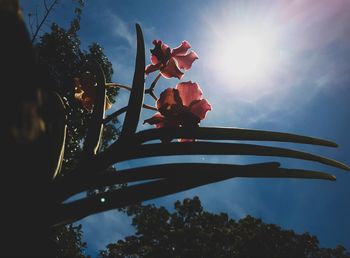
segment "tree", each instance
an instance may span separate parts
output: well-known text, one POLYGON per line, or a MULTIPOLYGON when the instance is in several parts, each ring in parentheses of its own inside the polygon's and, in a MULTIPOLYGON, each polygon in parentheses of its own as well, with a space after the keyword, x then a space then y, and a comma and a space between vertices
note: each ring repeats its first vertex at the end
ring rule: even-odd
MULTIPOLYGON (((75 10, 75 16, 67 29, 60 27, 57 23, 52 23, 51 30, 42 34, 41 37, 37 37, 41 25, 45 22, 48 15, 59 1, 54 0, 47 9, 45 0, 44 2, 46 10, 42 22, 39 22, 34 33, 32 29, 32 40, 36 56, 36 61, 42 74, 46 77, 42 79, 45 85, 45 90, 57 92, 63 99, 66 111, 67 123, 67 136, 63 164, 61 172, 59 176, 63 176, 70 172, 76 165, 82 151, 82 143, 86 134, 87 124, 91 115, 74 97, 74 78, 79 77, 89 62, 96 62, 100 64, 108 82, 112 80, 113 70, 112 65, 107 56, 104 54, 103 49, 98 43, 92 43, 87 50, 82 50, 80 46, 80 39, 77 33, 80 28, 80 21, 82 10, 84 4, 82 0, 74 1, 78 4, 75 10)), ((82 225, 69 225, 54 228, 50 233, 52 248, 51 254, 57 257, 83 257, 87 244, 82 241, 82 225)), ((111 140, 115 140, 119 133, 114 124, 118 121, 115 119, 104 127, 103 136, 103 140, 101 148, 105 148, 111 140)), ((118 92, 116 88, 108 88, 107 93, 110 101, 114 103, 118 92)), ((99 189, 102 191, 106 189, 99 189)))
POLYGON ((52 241, 56 243, 54 251, 55 257, 77 257, 81 258, 85 257, 84 252, 87 246, 87 243, 82 241, 82 235, 83 233, 81 225, 73 226, 75 225, 68 225, 70 226, 65 226, 53 229, 54 231, 52 235, 53 237, 52 241))
MULTIPOLYGON (((81 143, 86 135, 87 122, 90 120, 90 112, 84 109, 74 98, 74 78, 80 76, 86 64, 92 61, 99 63, 104 71, 107 81, 110 81, 113 74, 112 64, 104 53, 102 48, 97 42, 90 45, 88 51, 84 51, 80 49, 80 40, 75 29, 70 28, 67 30, 53 23, 50 32, 43 35, 40 40, 35 46, 39 63, 49 77, 51 90, 58 92, 63 97, 67 112, 67 133, 68 137, 66 142, 64 160, 62 172, 63 175, 73 168, 77 161, 79 153, 81 152, 81 143)), ((102 146, 107 146, 109 142, 117 137, 118 131, 112 122, 105 126, 103 139, 104 139, 102 146)), ((109 88, 107 94, 112 103, 115 103, 115 98, 118 92, 116 88, 109 88)), ((80 27, 74 23, 77 28, 80 27)))
POLYGON ((132 223, 136 230, 135 234, 117 242, 109 244, 106 249, 100 252, 100 256, 104 258, 121 257, 349 257, 350 253, 346 252, 345 248, 341 246, 334 248, 320 248, 318 238, 307 233, 297 234, 291 230, 285 230, 274 224, 268 224, 249 215, 238 221, 229 218, 226 213, 211 213, 204 210, 198 197, 175 202, 175 212, 170 212, 163 207, 158 208, 153 205, 132 206, 127 209, 128 215, 133 217, 132 223))

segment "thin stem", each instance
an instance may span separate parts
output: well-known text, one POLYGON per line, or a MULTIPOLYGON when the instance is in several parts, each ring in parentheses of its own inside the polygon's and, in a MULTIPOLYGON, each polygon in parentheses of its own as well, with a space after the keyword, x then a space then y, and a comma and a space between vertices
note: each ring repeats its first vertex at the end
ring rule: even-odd
POLYGON ((131 87, 117 83, 106 83, 105 86, 107 88, 112 87, 116 87, 121 88, 126 90, 131 91, 131 87))
MULTIPOLYGON (((129 86, 124 85, 117 83, 106 83, 105 86, 107 88, 112 87, 116 87, 121 88, 126 90, 131 91, 131 87, 129 86)), ((148 88, 145 92, 146 93, 148 93, 153 98, 157 101, 158 99, 155 95, 153 91, 153 89, 150 93, 148 88)))
POLYGON ((150 95, 151 97, 157 101, 158 99, 156 95, 154 93, 154 89, 157 83, 161 76, 161 74, 160 72, 152 83, 150 87, 149 88, 145 90, 145 93, 150 95))
POLYGON ((123 113, 127 111, 127 106, 124 107, 116 111, 107 117, 103 120, 103 124, 107 124, 107 123, 116 118, 123 113))
MULTIPOLYGON (((128 107, 126 106, 116 111, 107 117, 103 120, 103 124, 106 124, 120 115, 125 112, 126 112, 128 107)), ((158 109, 152 106, 145 104, 143 104, 143 108, 151 110, 158 111, 158 109)))
POLYGON ((159 110, 155 107, 145 104, 143 104, 143 108, 151 110, 157 111, 159 110))
POLYGON ((151 86, 152 87, 150 87, 146 90, 145 91, 146 94, 148 94, 156 101, 158 100, 157 96, 154 93, 154 88, 156 87, 157 83, 162 75, 159 73, 152 83, 151 86))
POLYGON ((152 83, 149 89, 149 91, 153 91, 153 90, 155 87, 157 83, 161 76, 161 74, 160 72, 152 83))
POLYGON ((32 39, 32 43, 34 42, 42 26, 46 20, 49 14, 52 10, 54 6, 58 3, 58 0, 56 0, 49 6, 48 10, 45 6, 46 12, 42 20, 38 26, 37 27, 32 39))
POLYGON ((152 91, 148 93, 156 102, 158 99, 156 95, 155 95, 153 91, 152 91))
POLYGON ((48 11, 48 8, 46 0, 44 0, 44 6, 46 11, 48 11))

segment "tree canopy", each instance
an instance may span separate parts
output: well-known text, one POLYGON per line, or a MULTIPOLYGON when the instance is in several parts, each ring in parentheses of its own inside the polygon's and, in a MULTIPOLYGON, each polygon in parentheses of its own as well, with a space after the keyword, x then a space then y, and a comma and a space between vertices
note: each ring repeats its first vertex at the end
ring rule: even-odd
POLYGON ((127 208, 128 214, 133 217, 132 223, 136 230, 135 235, 129 236, 124 239, 108 245, 106 249, 100 252, 100 256, 104 258, 121 257, 349 257, 350 253, 346 252, 345 248, 340 245, 335 248, 321 248, 317 237, 308 233, 298 234, 291 230, 286 230, 277 225, 265 223, 260 219, 255 218, 249 215, 237 221, 231 218, 225 213, 213 213, 204 210, 198 197, 191 199, 185 199, 181 202, 177 200, 174 205, 175 209, 172 213, 165 208, 153 205, 141 205, 127 208))
MULTIPOLYGON (((39 64, 46 73, 51 83, 48 87, 52 90, 57 92, 63 97, 67 112, 67 142, 65 148, 64 162, 63 167, 62 174, 73 168, 76 161, 81 150, 81 143, 86 135, 87 123, 90 118, 90 112, 84 109, 78 101, 74 97, 74 78, 79 77, 88 63, 94 61, 100 64, 105 74, 107 81, 111 81, 113 73, 112 65, 103 51, 103 48, 97 43, 92 43, 89 47, 87 51, 80 48, 80 40, 76 30, 71 28, 65 29, 54 23, 53 22, 50 32, 45 33, 35 45, 37 55, 39 64)), ((104 134, 102 146, 106 146, 109 141, 117 137, 118 131, 111 122, 104 127, 104 134)), ((118 92, 116 88, 109 88, 107 92, 110 101, 113 103, 118 92)))
MULTIPOLYGON (((74 97, 75 84, 74 83, 74 78, 79 77, 90 62, 95 62, 100 65, 105 75, 107 82, 111 81, 113 73, 112 65, 101 46, 97 43, 91 43, 86 51, 81 48, 81 41, 78 34, 82 9, 84 5, 83 1, 79 0, 76 3, 75 14, 68 28, 64 28, 56 23, 51 24, 50 30, 38 36, 32 32, 32 41, 36 56, 36 61, 41 74, 45 76, 43 80, 45 90, 57 92, 63 99, 66 111, 67 134, 63 164, 60 176, 67 174, 73 169, 79 160, 82 149, 82 143, 86 134, 87 125, 91 115, 74 97)), ((84 252, 87 246, 82 240, 82 225, 67 225, 52 229, 50 236, 52 247, 51 254, 57 257, 85 257, 84 252)), ((116 119, 104 126, 102 148, 106 147, 109 141, 114 140, 118 135, 118 130, 115 126, 116 119)), ((108 88, 107 92, 110 102, 115 103, 118 92, 116 88, 108 88)), ((57 1, 53 1, 52 4, 57 4, 57 1)))

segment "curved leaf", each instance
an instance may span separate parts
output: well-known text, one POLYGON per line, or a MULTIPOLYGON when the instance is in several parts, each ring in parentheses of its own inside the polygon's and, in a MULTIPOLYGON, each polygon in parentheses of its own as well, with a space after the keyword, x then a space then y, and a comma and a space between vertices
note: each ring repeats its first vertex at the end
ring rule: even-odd
POLYGON ((145 49, 143 36, 141 28, 138 24, 136 24, 137 42, 137 49, 135 69, 134 75, 131 92, 128 104, 128 108, 125 117, 123 126, 120 137, 120 141, 124 140, 131 137, 136 131, 138 123, 143 102, 144 95, 144 91, 145 73, 144 75, 145 67, 145 49))
MULTIPOLYGON (((53 223, 56 225, 71 223, 92 214, 126 206, 135 203, 175 193, 200 186, 225 180, 236 177, 302 178, 313 179, 335 180, 334 176, 321 172, 304 170, 279 168, 277 163, 268 163, 245 165, 201 164, 195 164, 171 164, 145 167, 133 169, 107 176, 104 180, 110 180, 109 184, 122 182, 126 179, 122 174, 129 174, 133 180, 140 175, 144 175, 144 179, 151 179, 165 174, 169 176, 164 179, 143 183, 114 191, 100 194, 96 196, 75 201, 61 206, 53 223), (101 198, 104 198, 105 202, 101 202, 101 198)), ((95 186, 99 186, 98 182, 95 186)), ((142 176, 136 179, 142 178, 142 176)))
POLYGON ((84 143, 84 150, 87 156, 95 155, 98 149, 103 129, 103 120, 105 113, 106 90, 104 86, 106 82, 105 81, 105 76, 103 71, 101 67, 98 63, 93 63, 92 67, 92 71, 96 76, 97 85, 96 92, 96 97, 95 101, 92 115, 88 125, 88 130, 85 142, 84 143))
MULTIPOLYGON (((158 156, 181 155, 243 155, 266 156, 275 156, 293 158, 313 161, 332 166, 346 170, 350 170, 350 167, 342 163, 335 160, 323 157, 309 153, 290 149, 275 147, 249 144, 227 143, 199 142, 191 142, 189 143, 172 143, 150 144, 135 146, 132 150, 119 153, 119 155, 111 155, 113 154, 112 150, 99 157, 105 163, 112 164, 121 161, 133 159, 158 156)), ((116 145, 112 148, 117 149, 119 145, 116 145)), ((123 146, 119 147, 123 149, 123 146)))
POLYGON ((178 138, 216 140, 238 140, 261 141, 268 141, 289 142, 319 145, 331 147, 335 147, 339 146, 335 143, 327 140, 306 136, 288 133, 249 129, 239 128, 226 128, 214 127, 180 128, 182 127, 175 128, 166 127, 158 129, 151 129, 142 131, 136 134, 137 142, 142 143, 153 140, 165 138, 170 139, 178 138))
POLYGON ((190 171, 199 170, 200 175, 204 176, 210 169, 210 173, 216 171, 216 167, 220 168, 228 168, 232 170, 244 168, 248 169, 253 166, 262 170, 277 168, 281 165, 277 162, 267 162, 269 163, 264 163, 245 165, 241 165, 209 164, 202 164, 205 166, 197 166, 201 164, 193 163, 171 164, 150 166, 139 168, 134 168, 116 172, 106 172, 101 174, 91 173, 84 173, 84 180, 81 180, 80 174, 74 174, 67 179, 55 184, 54 192, 59 194, 62 201, 73 195, 89 189, 93 189, 110 185, 127 183, 160 178, 171 178, 188 175, 190 171), (175 174, 174 170, 179 170, 175 174))

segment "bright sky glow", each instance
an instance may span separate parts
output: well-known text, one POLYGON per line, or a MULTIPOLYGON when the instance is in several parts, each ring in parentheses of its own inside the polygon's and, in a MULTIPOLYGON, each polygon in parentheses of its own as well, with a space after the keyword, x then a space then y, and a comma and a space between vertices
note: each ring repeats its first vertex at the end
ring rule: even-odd
POLYGON ((242 25, 234 27, 231 29, 225 29, 217 32, 220 38, 219 47, 220 51, 218 55, 212 59, 221 65, 217 67, 216 72, 225 80, 233 81, 240 83, 255 82, 264 79, 271 70, 273 65, 274 65, 272 57, 274 56, 273 49, 274 45, 272 31, 258 31, 252 26, 246 26, 242 25))
MULTIPOLYGON (((204 59, 212 61, 206 64, 206 70, 208 70, 208 75, 226 92, 249 102, 253 102, 267 95, 275 95, 276 87, 279 87, 279 83, 276 83, 286 66, 293 65, 288 55, 291 51, 286 46, 285 41, 285 32, 287 28, 287 24, 281 24, 277 21, 278 17, 274 10, 261 10, 254 5, 241 6, 244 4, 235 2, 230 4, 216 7, 217 16, 210 16, 209 13, 213 10, 206 10, 203 14, 203 20, 206 24, 200 36, 201 48, 206 50, 199 55, 204 59), (231 11, 235 9, 239 10, 245 8, 245 14, 231 11)), ((284 85, 284 92, 288 92, 288 85, 284 85)))

